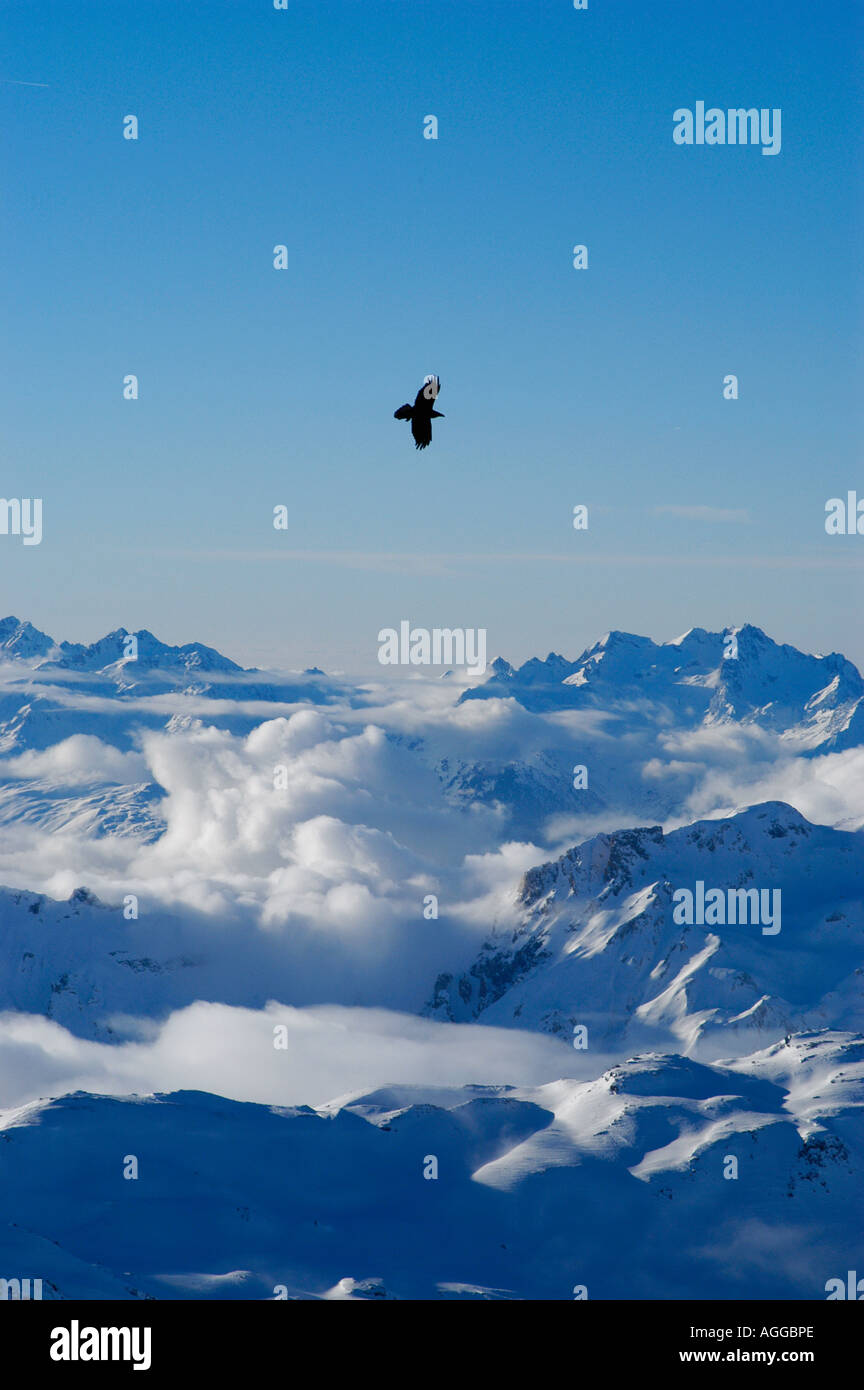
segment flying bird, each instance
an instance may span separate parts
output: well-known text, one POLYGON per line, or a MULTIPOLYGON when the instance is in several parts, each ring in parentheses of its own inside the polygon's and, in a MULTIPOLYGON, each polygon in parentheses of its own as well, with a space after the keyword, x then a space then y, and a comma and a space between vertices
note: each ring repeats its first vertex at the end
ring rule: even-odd
POLYGON ((423 449, 431 443, 432 435, 431 422, 433 418, 444 418, 443 413, 437 411, 433 407, 440 389, 440 381, 437 376, 429 375, 424 380, 424 384, 418 392, 413 405, 405 404, 394 412, 394 419, 411 420, 411 430, 417 449, 423 449))

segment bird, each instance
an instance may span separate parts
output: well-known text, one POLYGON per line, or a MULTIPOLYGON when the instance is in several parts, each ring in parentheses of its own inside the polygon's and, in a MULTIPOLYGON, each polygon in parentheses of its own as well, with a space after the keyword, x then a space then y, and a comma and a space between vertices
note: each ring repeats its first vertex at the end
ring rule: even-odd
POLYGON ((415 399, 413 406, 407 403, 398 408, 394 413, 394 419, 411 420, 411 430, 417 450, 425 448, 431 443, 432 435, 431 422, 433 418, 444 418, 443 413, 437 411, 433 407, 440 389, 440 379, 434 375, 427 375, 415 399))

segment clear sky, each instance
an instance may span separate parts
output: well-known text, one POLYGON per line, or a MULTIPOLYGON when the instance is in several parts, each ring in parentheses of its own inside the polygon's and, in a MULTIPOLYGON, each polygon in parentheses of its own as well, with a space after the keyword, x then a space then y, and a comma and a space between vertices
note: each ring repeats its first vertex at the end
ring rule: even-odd
POLYGON ((689 627, 755 622, 778 639, 863 660, 864 536, 825 536, 825 500, 864 486, 861 452, 863 10, 857 0, 590 0, 587 12, 564 0, 291 0, 282 12, 269 0, 5 1, 0 12, 2 339, 0 398, 3 496, 43 498, 42 545, 0 535, 1 608, 69 640, 92 640, 115 626, 148 627, 167 642, 206 641, 243 662, 364 671, 376 668, 377 630, 400 623, 487 628, 491 655, 574 654, 612 627, 670 639, 689 627), (782 150, 675 145, 672 112, 705 105, 782 109, 782 150), (443 382, 432 448, 415 454, 407 426, 391 416, 432 371, 443 382), (589 530, 572 530, 573 504, 589 505, 589 530), (140 399, 123 400, 125 374, 138 374, 140 399), (739 376, 739 400, 723 400, 726 374, 739 376), (575 244, 588 245, 588 270, 572 268, 575 244), (122 138, 126 114, 140 121, 138 142, 122 138), (285 503, 290 526, 273 530, 273 506, 285 503), (273 269, 274 245, 288 246, 288 269, 273 269), (428 114, 439 118, 438 141, 422 138, 428 114))

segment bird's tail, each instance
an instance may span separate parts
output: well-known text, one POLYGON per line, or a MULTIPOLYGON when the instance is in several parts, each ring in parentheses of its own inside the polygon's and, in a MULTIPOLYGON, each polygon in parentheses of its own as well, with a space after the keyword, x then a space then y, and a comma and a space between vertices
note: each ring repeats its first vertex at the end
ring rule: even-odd
POLYGON ((413 412, 412 408, 410 404, 404 404, 394 412, 394 418, 402 420, 409 420, 412 418, 413 412))

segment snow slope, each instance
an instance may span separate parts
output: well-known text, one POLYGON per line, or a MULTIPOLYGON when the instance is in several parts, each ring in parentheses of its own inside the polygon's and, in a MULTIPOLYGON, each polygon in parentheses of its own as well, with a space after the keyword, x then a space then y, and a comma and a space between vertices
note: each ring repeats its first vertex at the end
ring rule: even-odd
POLYGON ((723 820, 703 822, 664 835, 659 826, 601 835, 524 875, 507 922, 493 929, 473 963, 459 975, 439 976, 430 1005, 432 1015, 458 1020, 482 1017, 489 1022, 571 1035, 577 1024, 587 1026, 592 1043, 601 1049, 672 1037, 685 1053, 728 1032, 772 1038, 811 1025, 864 1028, 864 839, 861 834, 813 826, 789 806, 768 803, 723 820), (753 888, 782 892, 780 932, 766 935, 759 925, 677 925, 672 894, 702 881, 706 889, 753 888))
POLYGON ((214 1298, 572 1298, 574 1285, 585 1285, 590 1298, 820 1298, 827 1279, 856 1265, 862 1206, 862 1046, 842 1034, 814 1034, 796 1041, 802 1059, 781 1046, 752 1058, 744 1069, 653 1055, 619 1064, 591 1083, 552 1083, 529 1092, 479 1086, 438 1096, 436 1105, 402 1091, 359 1095, 320 1111, 240 1104, 193 1091, 118 1100, 79 1094, 5 1113, 0 1132, 0 1268, 47 1281, 46 1296, 214 1298), (122 1177, 131 1155, 138 1160, 138 1179, 122 1177), (730 1156, 738 1160, 738 1178, 724 1178, 730 1156), (437 1160, 437 1178, 424 1179, 431 1156, 437 1160))
POLYGON ((0 887, 0 1068, 8 1110, 0 1113, 0 1278, 42 1278, 46 1298, 569 1299, 584 1284, 591 1298, 824 1298, 825 1281, 857 1267, 864 1202, 864 895, 861 676, 841 655, 813 656, 777 644, 751 626, 714 634, 696 628, 670 644, 613 632, 576 659, 499 663, 474 690, 415 677, 387 691, 322 675, 247 671, 200 642, 172 648, 142 629, 131 661, 123 628, 92 644, 57 643, 24 621, 0 620, 0 860, 11 887, 0 887), (697 887, 780 893, 780 929, 675 920, 676 893, 697 887), (315 1089, 316 1108, 275 1104, 289 1079, 272 1047, 274 1017, 290 1019, 290 1100, 315 1089), (246 1100, 183 1089, 190 1079, 246 1100), (98 1095, 142 1084, 157 1094, 98 1095), (574 765, 587 766, 589 786, 573 786, 574 765), (131 1155, 139 1177, 123 1179, 131 1155))
POLYGON ((517 670, 499 658, 488 681, 463 693, 462 699, 514 698, 528 710, 604 708, 627 709, 630 724, 669 718, 682 725, 742 722, 780 733, 802 749, 855 747, 864 737, 864 682, 853 664, 837 653, 817 657, 774 642, 760 629, 749 624, 715 634, 696 627, 672 642, 657 644, 647 638, 617 631, 609 633, 572 663, 553 653, 543 661, 532 659, 517 670), (730 637, 735 639, 735 656, 728 656, 730 637))

